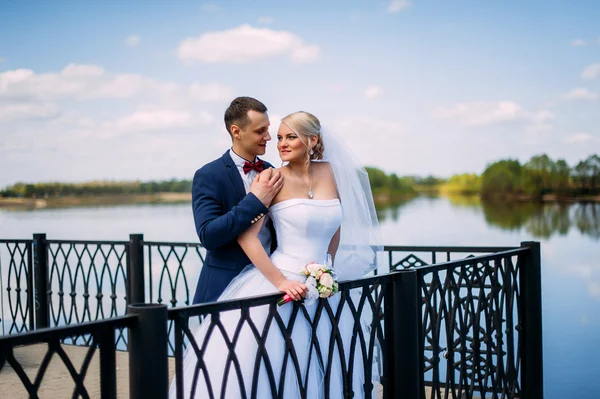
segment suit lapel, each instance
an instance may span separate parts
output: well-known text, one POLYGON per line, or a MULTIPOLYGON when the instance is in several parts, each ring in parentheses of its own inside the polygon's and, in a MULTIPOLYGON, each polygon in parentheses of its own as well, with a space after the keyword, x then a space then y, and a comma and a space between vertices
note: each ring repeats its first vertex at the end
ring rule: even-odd
POLYGON ((228 151, 222 156, 223 163, 224 162, 231 181, 234 188, 238 197, 239 202, 246 194, 245 188, 241 177, 239 172, 228 151))

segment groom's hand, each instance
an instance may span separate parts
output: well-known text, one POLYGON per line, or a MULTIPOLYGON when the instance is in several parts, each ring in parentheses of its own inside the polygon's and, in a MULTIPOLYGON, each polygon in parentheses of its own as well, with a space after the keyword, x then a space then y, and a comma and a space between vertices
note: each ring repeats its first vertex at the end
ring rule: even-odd
POLYGON ((253 193, 266 207, 269 207, 273 199, 280 191, 283 185, 283 177, 279 171, 272 168, 269 168, 258 174, 252 183, 249 192, 253 193))

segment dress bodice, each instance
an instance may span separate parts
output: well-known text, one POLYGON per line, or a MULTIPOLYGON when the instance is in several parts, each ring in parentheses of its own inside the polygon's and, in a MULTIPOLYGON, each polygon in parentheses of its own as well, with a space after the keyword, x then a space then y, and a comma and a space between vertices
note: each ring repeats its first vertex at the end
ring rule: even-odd
POLYGON ((269 210, 272 218, 277 238, 278 246, 272 257, 273 262, 278 268, 293 272, 299 272, 308 263, 312 261, 320 263, 326 261, 328 248, 333 236, 340 226, 342 218, 342 211, 339 199, 324 200, 304 199, 299 198, 282 201, 272 206, 269 210))

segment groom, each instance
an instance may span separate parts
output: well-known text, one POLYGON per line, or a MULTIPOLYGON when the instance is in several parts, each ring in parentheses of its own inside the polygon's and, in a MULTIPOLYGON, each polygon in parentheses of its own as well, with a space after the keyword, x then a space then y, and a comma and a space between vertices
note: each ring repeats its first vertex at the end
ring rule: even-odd
MULTIPOLYGON (((224 120, 226 128, 232 139, 232 147, 221 157, 205 165, 195 173, 192 188, 192 202, 195 225, 200 241, 208 251, 200 275, 192 304, 216 301, 230 282, 251 262, 237 242, 237 237, 254 223, 267 215, 269 205, 282 186, 284 180, 278 171, 261 173, 264 169, 273 168, 270 164, 261 160, 256 156, 265 154, 266 144, 271 138, 268 130, 270 125, 266 106, 258 100, 248 97, 235 98, 225 112, 224 120)), ((275 240, 271 223, 264 223, 259 236, 268 253, 275 240)))

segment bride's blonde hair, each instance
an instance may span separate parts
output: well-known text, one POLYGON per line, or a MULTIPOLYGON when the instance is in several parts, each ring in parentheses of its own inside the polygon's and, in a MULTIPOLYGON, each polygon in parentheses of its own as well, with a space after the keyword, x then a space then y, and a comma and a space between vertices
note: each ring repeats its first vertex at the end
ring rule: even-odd
MULTIPOLYGON (((308 137, 317 137, 317 144, 312 148, 313 154, 308 156, 310 160, 319 160, 323 159, 324 148, 321 133, 321 124, 317 117, 310 113, 303 111, 299 111, 288 115, 282 119, 282 122, 297 134, 301 134, 308 137)), ((308 149, 308 145, 306 142, 305 144, 308 149)))

